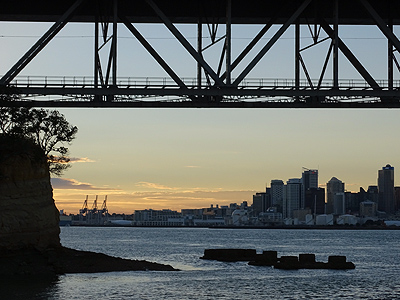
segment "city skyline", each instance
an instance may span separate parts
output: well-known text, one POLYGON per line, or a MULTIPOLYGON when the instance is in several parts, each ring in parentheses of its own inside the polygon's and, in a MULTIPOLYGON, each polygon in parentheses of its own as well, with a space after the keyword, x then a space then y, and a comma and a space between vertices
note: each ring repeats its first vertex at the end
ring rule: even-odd
MULTIPOLYGON (((234 199, 241 199, 239 200, 225 201, 219 202, 214 197, 215 202, 200 202, 204 205, 195 205, 191 207, 187 206, 182 207, 176 206, 159 206, 154 207, 146 206, 134 208, 133 211, 125 211, 113 212, 111 207, 110 213, 127 214, 133 213, 134 210, 144 210, 148 209, 153 210, 174 210, 178 211, 186 209, 202 209, 215 206, 229 206, 233 204, 241 203, 245 202, 252 206, 253 202, 254 196, 264 193, 268 188, 270 191, 271 197, 274 198, 274 184, 281 182, 282 186, 288 189, 285 194, 290 192, 290 186, 295 186, 294 194, 299 194, 297 201, 294 205, 298 208, 307 207, 304 193, 306 192, 308 183, 302 184, 306 173, 310 171, 314 172, 316 171, 316 182, 318 182, 319 171, 317 170, 310 170, 303 167, 301 176, 289 178, 287 180, 275 178, 266 183, 264 190, 242 191, 252 193, 248 199, 242 198, 231 198, 234 199)), ((371 187, 378 189, 380 184, 380 178, 382 170, 390 168, 393 174, 394 167, 387 164, 387 165, 378 170, 377 181, 375 184, 371 184, 367 186, 360 186, 358 190, 350 190, 346 188, 346 182, 343 181, 333 176, 330 180, 324 183, 318 183, 318 188, 315 188, 313 184, 311 184, 311 192, 314 188, 316 190, 322 188, 322 193, 324 196, 325 209, 321 208, 327 213, 336 213, 333 208, 333 198, 337 194, 344 194, 346 192, 357 194, 361 188, 366 192, 371 187)), ((87 207, 90 208, 96 201, 99 208, 105 199, 108 201, 109 194, 103 194, 89 195, 87 194, 78 209, 82 209, 85 199, 87 200, 87 207)), ((53 186, 58 186, 57 178, 52 178, 52 182, 53 186)), ((291 210, 290 207, 285 207, 288 203, 284 202, 284 210, 291 210)), ((68 211, 67 213, 64 208, 63 213, 76 214, 76 212, 68 211)), ((394 194, 392 193, 393 202, 394 200, 394 194)), ((291 201, 282 199, 282 200, 290 202, 291 201)), ((283 215, 287 217, 291 217, 288 215, 283 215)), ((314 197, 314 192, 312 192, 313 197, 314 197)), ((274 199, 269 200, 274 202, 274 199)))
MULTIPOLYGON (((262 190, 271 179, 300 178, 302 167, 320 170, 320 182, 324 184, 334 176, 345 182, 348 190, 356 192, 359 188, 377 184, 377 170, 389 163, 395 167, 395 185, 398 177, 398 150, 400 143, 396 137, 400 122, 398 109, 378 109, 352 110, 328 109, 83 109, 60 109, 70 123, 80 128, 76 139, 70 147, 73 166, 61 177, 53 180, 54 198, 58 208, 72 214, 80 209, 86 196, 107 195, 110 212, 128 212, 136 209, 202 207, 212 203, 227 204, 235 202, 249 201, 254 193, 262 190)), ((93 27, 85 24, 70 24, 27 67, 20 75, 76 76, 90 76, 93 71, 92 64, 93 27)), ((0 23, 0 73, 4 73, 14 64, 51 24, 45 23, 0 23)), ((365 47, 372 47, 377 55, 367 61, 366 68, 377 78, 386 78, 385 68, 386 40, 376 28, 366 27, 360 31, 344 25, 340 36, 361 57, 365 47)), ((282 38, 271 50, 271 57, 254 69, 250 75, 254 78, 293 78, 294 28, 289 28, 282 38)), ((152 76, 165 77, 165 74, 132 38, 127 38, 126 32, 121 32, 119 54, 121 63, 118 69, 119 76, 152 76), (133 48, 140 60, 133 62, 131 52, 133 48)), ((152 25, 138 25, 138 29, 149 37, 154 47, 162 48, 163 57, 174 62, 175 71, 182 76, 195 77, 193 62, 179 52, 168 38, 156 39, 160 26, 152 25)), ((250 25, 233 27, 240 38, 234 41, 234 56, 262 26, 250 25)), ((340 78, 360 78, 341 53, 340 58, 340 78)), ((181 26, 180 30, 189 35, 197 26, 181 26)), ((311 75, 319 74, 319 70, 309 64, 311 75)), ((314 51, 313 56, 320 59, 325 51, 314 51)))

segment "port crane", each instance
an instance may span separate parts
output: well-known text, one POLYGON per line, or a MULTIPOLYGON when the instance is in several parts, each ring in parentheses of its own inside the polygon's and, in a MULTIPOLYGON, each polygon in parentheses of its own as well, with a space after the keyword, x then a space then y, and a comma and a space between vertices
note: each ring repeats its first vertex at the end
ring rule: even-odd
POLYGON ((109 212, 108 214, 107 201, 107 195, 106 195, 101 207, 101 209, 98 208, 98 195, 96 195, 95 199, 93 202, 91 209, 88 208, 88 195, 86 195, 86 198, 83 204, 82 209, 80 209, 79 214, 79 218, 80 224, 85 225, 102 225, 107 222, 108 222, 109 212))

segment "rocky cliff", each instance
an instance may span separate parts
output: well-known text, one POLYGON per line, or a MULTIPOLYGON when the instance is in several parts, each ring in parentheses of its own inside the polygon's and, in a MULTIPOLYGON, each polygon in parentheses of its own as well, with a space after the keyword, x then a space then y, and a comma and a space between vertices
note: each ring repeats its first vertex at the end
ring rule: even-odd
POLYGON ((0 136, 0 249, 5 249, 9 250, 25 248, 33 248, 39 250, 43 250, 50 247, 60 247, 59 232, 59 213, 54 203, 47 162, 44 153, 40 148, 29 141, 0 136))
POLYGON ((112 257, 103 254, 73 250, 61 246, 59 235, 59 213, 54 203, 47 161, 43 151, 30 141, 8 137, 0 135, 0 276, 24 275, 31 276, 44 276, 68 273, 77 273, 140 270, 175 270, 170 266, 144 261, 130 260, 112 257))

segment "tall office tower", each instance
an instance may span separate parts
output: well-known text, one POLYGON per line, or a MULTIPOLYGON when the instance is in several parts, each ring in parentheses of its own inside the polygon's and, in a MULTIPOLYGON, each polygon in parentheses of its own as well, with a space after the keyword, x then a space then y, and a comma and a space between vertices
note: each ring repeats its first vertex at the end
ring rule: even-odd
POLYGON ((284 182, 281 180, 271 180, 271 186, 270 190, 271 200, 271 206, 273 206, 277 208, 278 212, 283 212, 282 209, 283 205, 284 193, 284 182))
POLYGON ((388 214, 393 214, 395 211, 394 185, 394 169, 395 168, 388 164, 384 167, 378 171, 378 196, 379 194, 378 210, 386 212, 388 214))
POLYGON ((259 193, 255 193, 257 194, 253 195, 253 202, 252 206, 253 210, 253 216, 258 217, 259 214, 267 211, 268 209, 271 205, 270 196, 269 192, 271 191, 267 187, 266 192, 259 193))
POLYGON ((340 180, 335 177, 332 177, 330 181, 327 182, 327 198, 326 209, 326 213, 329 214, 333 213, 334 205, 334 195, 337 193, 343 193, 345 188, 345 184, 340 180))
POLYGON ((302 197, 301 201, 300 208, 305 208, 305 199, 306 191, 311 188, 317 189, 318 187, 318 170, 307 169, 303 167, 304 171, 305 170, 302 174, 302 197))
POLYGON ((305 197, 304 208, 307 209, 311 209, 312 214, 324 214, 325 212, 325 189, 323 188, 310 188, 305 191, 305 197))
POLYGON ((286 218, 292 218, 293 216, 293 210, 297 210, 300 209, 300 205, 302 192, 302 180, 298 178, 293 178, 295 179, 290 179, 287 181, 286 190, 286 199, 284 199, 283 206, 283 217, 286 218))

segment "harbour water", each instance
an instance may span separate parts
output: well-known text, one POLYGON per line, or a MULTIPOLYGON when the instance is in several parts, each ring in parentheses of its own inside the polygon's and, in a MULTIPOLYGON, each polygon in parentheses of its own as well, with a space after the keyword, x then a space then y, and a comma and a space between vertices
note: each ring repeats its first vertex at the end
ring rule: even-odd
POLYGON ((171 228, 93 227, 62 227, 61 232, 61 241, 64 246, 81 250, 88 250, 126 258, 147 260, 171 265, 182 271, 176 272, 121 272, 86 274, 67 274, 49 282, 25 282, 9 283, 1 288, 1 295, 7 295, 13 299, 400 299, 400 255, 400 231, 394 230, 308 230, 171 228), (247 248, 256 249, 260 253, 264 250, 277 250, 279 255, 297 255, 301 253, 315 253, 317 261, 327 261, 329 255, 344 255, 357 266, 355 270, 280 270, 269 267, 248 266, 246 262, 236 262, 232 263, 203 260, 199 259, 206 248, 247 248))

